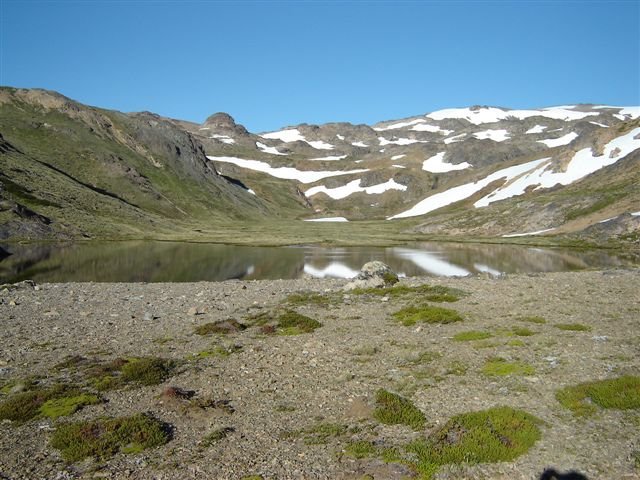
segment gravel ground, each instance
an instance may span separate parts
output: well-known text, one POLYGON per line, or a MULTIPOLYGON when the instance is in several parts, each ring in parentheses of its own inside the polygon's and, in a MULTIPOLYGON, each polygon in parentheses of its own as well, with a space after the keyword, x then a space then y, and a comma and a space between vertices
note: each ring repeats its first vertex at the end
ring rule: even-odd
POLYGON ((28 285, 0 290, 0 385, 36 374, 45 382, 71 378, 74 372, 52 368, 72 354, 100 360, 136 356, 158 356, 181 361, 175 375, 163 384, 103 392, 105 403, 89 406, 62 420, 34 419, 22 425, 0 422, 0 479, 112 478, 117 479, 239 479, 252 474, 268 479, 360 479, 367 473, 377 479, 405 478, 413 474, 407 467, 371 459, 355 459, 345 454, 344 447, 353 440, 373 440, 382 445, 397 445, 434 430, 453 415, 503 405, 521 408, 543 420, 542 437, 529 452, 510 463, 444 466, 436 476, 441 479, 534 479, 549 465, 561 470, 576 469, 592 479, 640 479, 638 466, 640 411, 599 410, 593 417, 575 417, 556 401, 556 389, 585 381, 640 373, 640 269, 500 276, 479 276, 455 279, 406 278, 401 283, 443 285, 467 292, 457 303, 443 305, 458 311, 465 321, 443 325, 403 326, 393 321, 392 313, 418 299, 356 295, 340 292, 346 281, 325 279, 169 284, 113 284, 79 283, 28 285), (59 422, 133 414, 146 411, 173 426, 173 439, 165 445, 136 454, 119 454, 109 460, 66 463, 48 441, 59 422), (284 303, 289 294, 306 291, 333 294, 337 301, 328 305, 303 304, 290 307, 324 324, 316 332, 292 336, 267 335, 257 326, 226 335, 202 336, 193 333, 197 325, 233 318, 243 323, 252 314, 271 311, 284 303), (410 398, 427 417, 425 432, 415 432, 407 427, 380 425, 371 416, 376 391, 382 387, 410 398), (532 365, 534 374, 493 377, 481 373, 486 360, 496 356, 532 365), (322 438, 301 431, 327 422, 344 426, 347 432, 322 438), (493 338, 469 342, 453 341, 454 334, 470 330, 492 331, 493 338), (169 385, 196 392, 193 401, 166 398, 160 394, 169 385), (196 399, 226 400, 234 409, 192 407, 196 399), (221 440, 205 446, 203 439, 211 430, 232 428, 221 440), (236 351, 228 356, 193 356, 217 346, 236 351), (590 327, 591 331, 564 331, 555 325, 576 322, 590 327), (536 315, 547 319, 545 324, 526 323, 520 317, 536 315), (514 336, 513 327, 528 327, 534 335, 514 336))

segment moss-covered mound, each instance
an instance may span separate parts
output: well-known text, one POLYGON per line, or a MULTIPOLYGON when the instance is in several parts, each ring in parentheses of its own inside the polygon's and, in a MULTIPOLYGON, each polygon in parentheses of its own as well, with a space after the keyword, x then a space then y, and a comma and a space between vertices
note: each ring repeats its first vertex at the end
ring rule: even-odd
POLYGON ((68 461, 78 461, 88 457, 93 457, 101 460, 108 459, 119 452, 126 453, 137 453, 146 449, 167 443, 170 439, 170 433, 167 425, 160 421, 146 414, 139 414, 133 416, 89 421, 67 424, 58 427, 51 439, 50 443, 52 447, 60 450, 64 459, 68 461))
POLYGON ((557 400, 566 408, 572 410, 575 415, 581 416, 590 415, 596 411, 596 406, 607 409, 635 409, 640 408, 640 377, 634 376, 623 376, 613 379, 589 382, 563 388, 556 393, 557 400))

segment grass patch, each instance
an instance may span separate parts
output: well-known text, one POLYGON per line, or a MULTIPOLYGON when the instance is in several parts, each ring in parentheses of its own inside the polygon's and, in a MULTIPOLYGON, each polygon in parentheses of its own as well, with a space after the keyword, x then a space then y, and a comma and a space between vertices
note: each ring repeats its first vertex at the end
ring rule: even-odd
POLYGON ((362 440, 358 441, 352 442, 346 445, 345 450, 345 454, 350 457, 358 459, 369 458, 374 457, 378 455, 378 449, 373 442, 369 441, 362 440))
POLYGON ((134 357, 129 359, 118 358, 111 361, 92 365, 87 371, 89 381, 93 387, 100 391, 121 388, 128 384, 149 385, 156 385, 161 383, 172 375, 173 371, 177 365, 174 361, 156 357, 142 357, 138 358, 134 357))
POLYGON ((535 373, 533 366, 522 362, 508 362, 504 359, 496 357, 488 360, 485 364, 482 370, 482 373, 488 376, 497 376, 520 375, 531 375, 535 373))
POLYGON ((387 424, 402 424, 407 425, 415 430, 419 430, 423 428, 426 420, 424 414, 418 409, 413 404, 410 400, 380 388, 376 394, 376 407, 373 414, 376 419, 382 423, 387 424))
POLYGON ((545 324, 547 320, 543 317, 539 316, 522 316, 517 318, 520 321, 537 324, 545 324))
POLYGON ((277 332, 282 335, 295 335, 313 332, 316 329, 322 326, 322 324, 316 320, 291 310, 287 310, 278 317, 277 324, 277 332))
POLYGON ((577 323, 572 323, 574 324, 556 324, 555 327, 561 330, 570 331, 590 331, 593 329, 589 326, 577 323))
POLYGON ((564 407, 570 409, 576 416, 586 416, 592 414, 596 411, 595 405, 607 409, 635 409, 640 408, 640 377, 634 376, 623 376, 613 379, 589 382, 563 388, 556 393, 556 398, 564 407))
POLYGON ((347 426, 335 423, 323 422, 302 431, 305 434, 304 439, 305 444, 310 445, 327 444, 331 438, 336 438, 343 435, 348 431, 347 426))
POLYGON ((527 452, 541 436, 538 425, 543 422, 528 413, 508 407, 495 407, 487 410, 462 414, 452 418, 440 429, 425 439, 416 441, 408 445, 407 451, 417 456, 416 469, 426 478, 431 478, 442 465, 468 463, 490 463, 510 461, 527 452))
POLYGON ((484 340, 492 337, 493 336, 490 332, 476 331, 468 331, 464 332, 461 332, 453 336, 453 340, 456 341, 461 341, 459 342, 465 341, 484 340))
POLYGON ((86 405, 100 403, 101 399, 78 388, 65 385, 56 385, 49 388, 38 388, 12 395, 0 404, 0 419, 10 420, 19 424, 24 423, 34 418, 43 417, 56 418, 74 413, 86 405))
POLYGON ((364 295, 387 296, 394 298, 410 296, 418 297, 422 300, 426 300, 434 302, 456 302, 466 293, 458 289, 441 286, 432 286, 428 285, 414 286, 401 285, 397 284, 396 286, 381 288, 361 288, 355 289, 350 292, 355 295, 364 295))
POLYGON ((515 335, 525 337, 534 335, 538 332, 535 332, 525 327, 514 327, 512 330, 515 335))
POLYGON ((204 336, 214 334, 220 334, 224 335, 232 333, 236 333, 246 329, 246 326, 233 319, 232 319, 222 321, 218 322, 212 322, 200 325, 195 328, 195 333, 199 335, 204 336))
POLYGON ((464 319, 462 317, 457 311, 450 309, 428 305, 424 305, 420 306, 412 306, 406 307, 394 313, 393 316, 405 326, 410 326, 414 325, 418 322, 427 323, 433 323, 446 324, 461 321, 464 319))
POLYGON ((162 422, 143 413, 129 417, 124 417, 109 419, 101 419, 62 425, 53 433, 50 444, 54 448, 60 450, 64 459, 72 462, 79 461, 87 457, 93 457, 100 460, 105 460, 120 452, 125 453, 138 453, 146 449, 167 443, 170 439, 169 427, 162 422))
POLYGON ((522 347, 526 346, 525 342, 521 340, 517 339, 513 339, 509 341, 508 341, 506 345, 514 347, 522 347))
POLYGON ((40 407, 39 411, 42 416, 54 419, 64 416, 71 415, 85 406, 101 403, 102 400, 96 395, 83 393, 85 394, 55 398, 48 400, 40 407))
POLYGON ((417 355, 418 356, 413 356, 408 359, 406 363, 413 365, 421 365, 428 364, 442 357, 442 354, 436 352, 428 351, 424 351, 417 355))

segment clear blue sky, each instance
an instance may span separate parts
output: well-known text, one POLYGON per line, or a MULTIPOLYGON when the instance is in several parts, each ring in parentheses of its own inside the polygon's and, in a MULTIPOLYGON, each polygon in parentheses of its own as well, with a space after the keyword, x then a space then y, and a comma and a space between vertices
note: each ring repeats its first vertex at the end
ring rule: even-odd
POLYGON ((446 2, 410 1, 257 2, 117 0, 60 1, 0 0, 0 85, 53 89, 84 103, 124 111, 148 110, 167 116, 201 122, 212 113, 225 110, 252 131, 274 130, 286 125, 338 121, 367 123, 416 115, 442 108, 480 104, 519 108, 575 103, 640 105, 640 1, 450 1, 446 2))

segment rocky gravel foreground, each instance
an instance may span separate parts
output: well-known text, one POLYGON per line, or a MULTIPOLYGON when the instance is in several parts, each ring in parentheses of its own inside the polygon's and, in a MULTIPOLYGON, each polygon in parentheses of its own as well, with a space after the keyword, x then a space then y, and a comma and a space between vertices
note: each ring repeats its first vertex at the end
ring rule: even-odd
POLYGON ((161 357, 176 362, 170 377, 156 385, 132 385, 98 392, 104 401, 57 419, 39 417, 21 424, 7 420, 0 422, 0 479, 239 479, 253 475, 266 479, 397 479, 415 476, 409 466, 349 454, 349 444, 362 439, 389 446, 403 445, 438 428, 454 415, 504 405, 524 410, 543 420, 541 438, 527 453, 508 463, 442 466, 434 479, 535 479, 548 466, 563 471, 574 469, 592 479, 640 479, 640 411, 598 409, 595 414, 580 418, 559 404, 554 393, 562 387, 588 381, 640 374, 640 270, 603 271, 457 278, 405 278, 400 285, 441 285, 464 291, 457 302, 438 305, 456 310, 465 320, 446 324, 401 325, 391 315, 403 307, 424 301, 414 296, 375 295, 341 291, 346 280, 316 279, 206 283, 150 284, 112 284, 80 283, 7 286, 0 290, 0 388, 0 402, 19 391, 30 378, 37 383, 83 382, 83 370, 72 365, 134 357, 161 357), (130 415, 146 412, 170 426, 172 439, 163 446, 108 458, 68 462, 49 444, 52 434, 64 422, 130 415), (382 425, 372 417, 376 392, 382 388, 409 398, 427 417, 424 432, 399 425, 382 425), (284 309, 316 319, 323 325, 310 333, 280 335, 257 320, 284 309), (497 358, 531 367, 518 373, 499 376, 486 373, 487 362, 497 358), (198 335, 196 327, 226 320, 226 332, 198 335), (454 341, 454 335, 470 331, 487 332, 487 338, 468 341, 454 341), (171 386, 190 394, 171 395, 171 386), (581 329, 562 329, 562 325, 581 325, 581 329))

